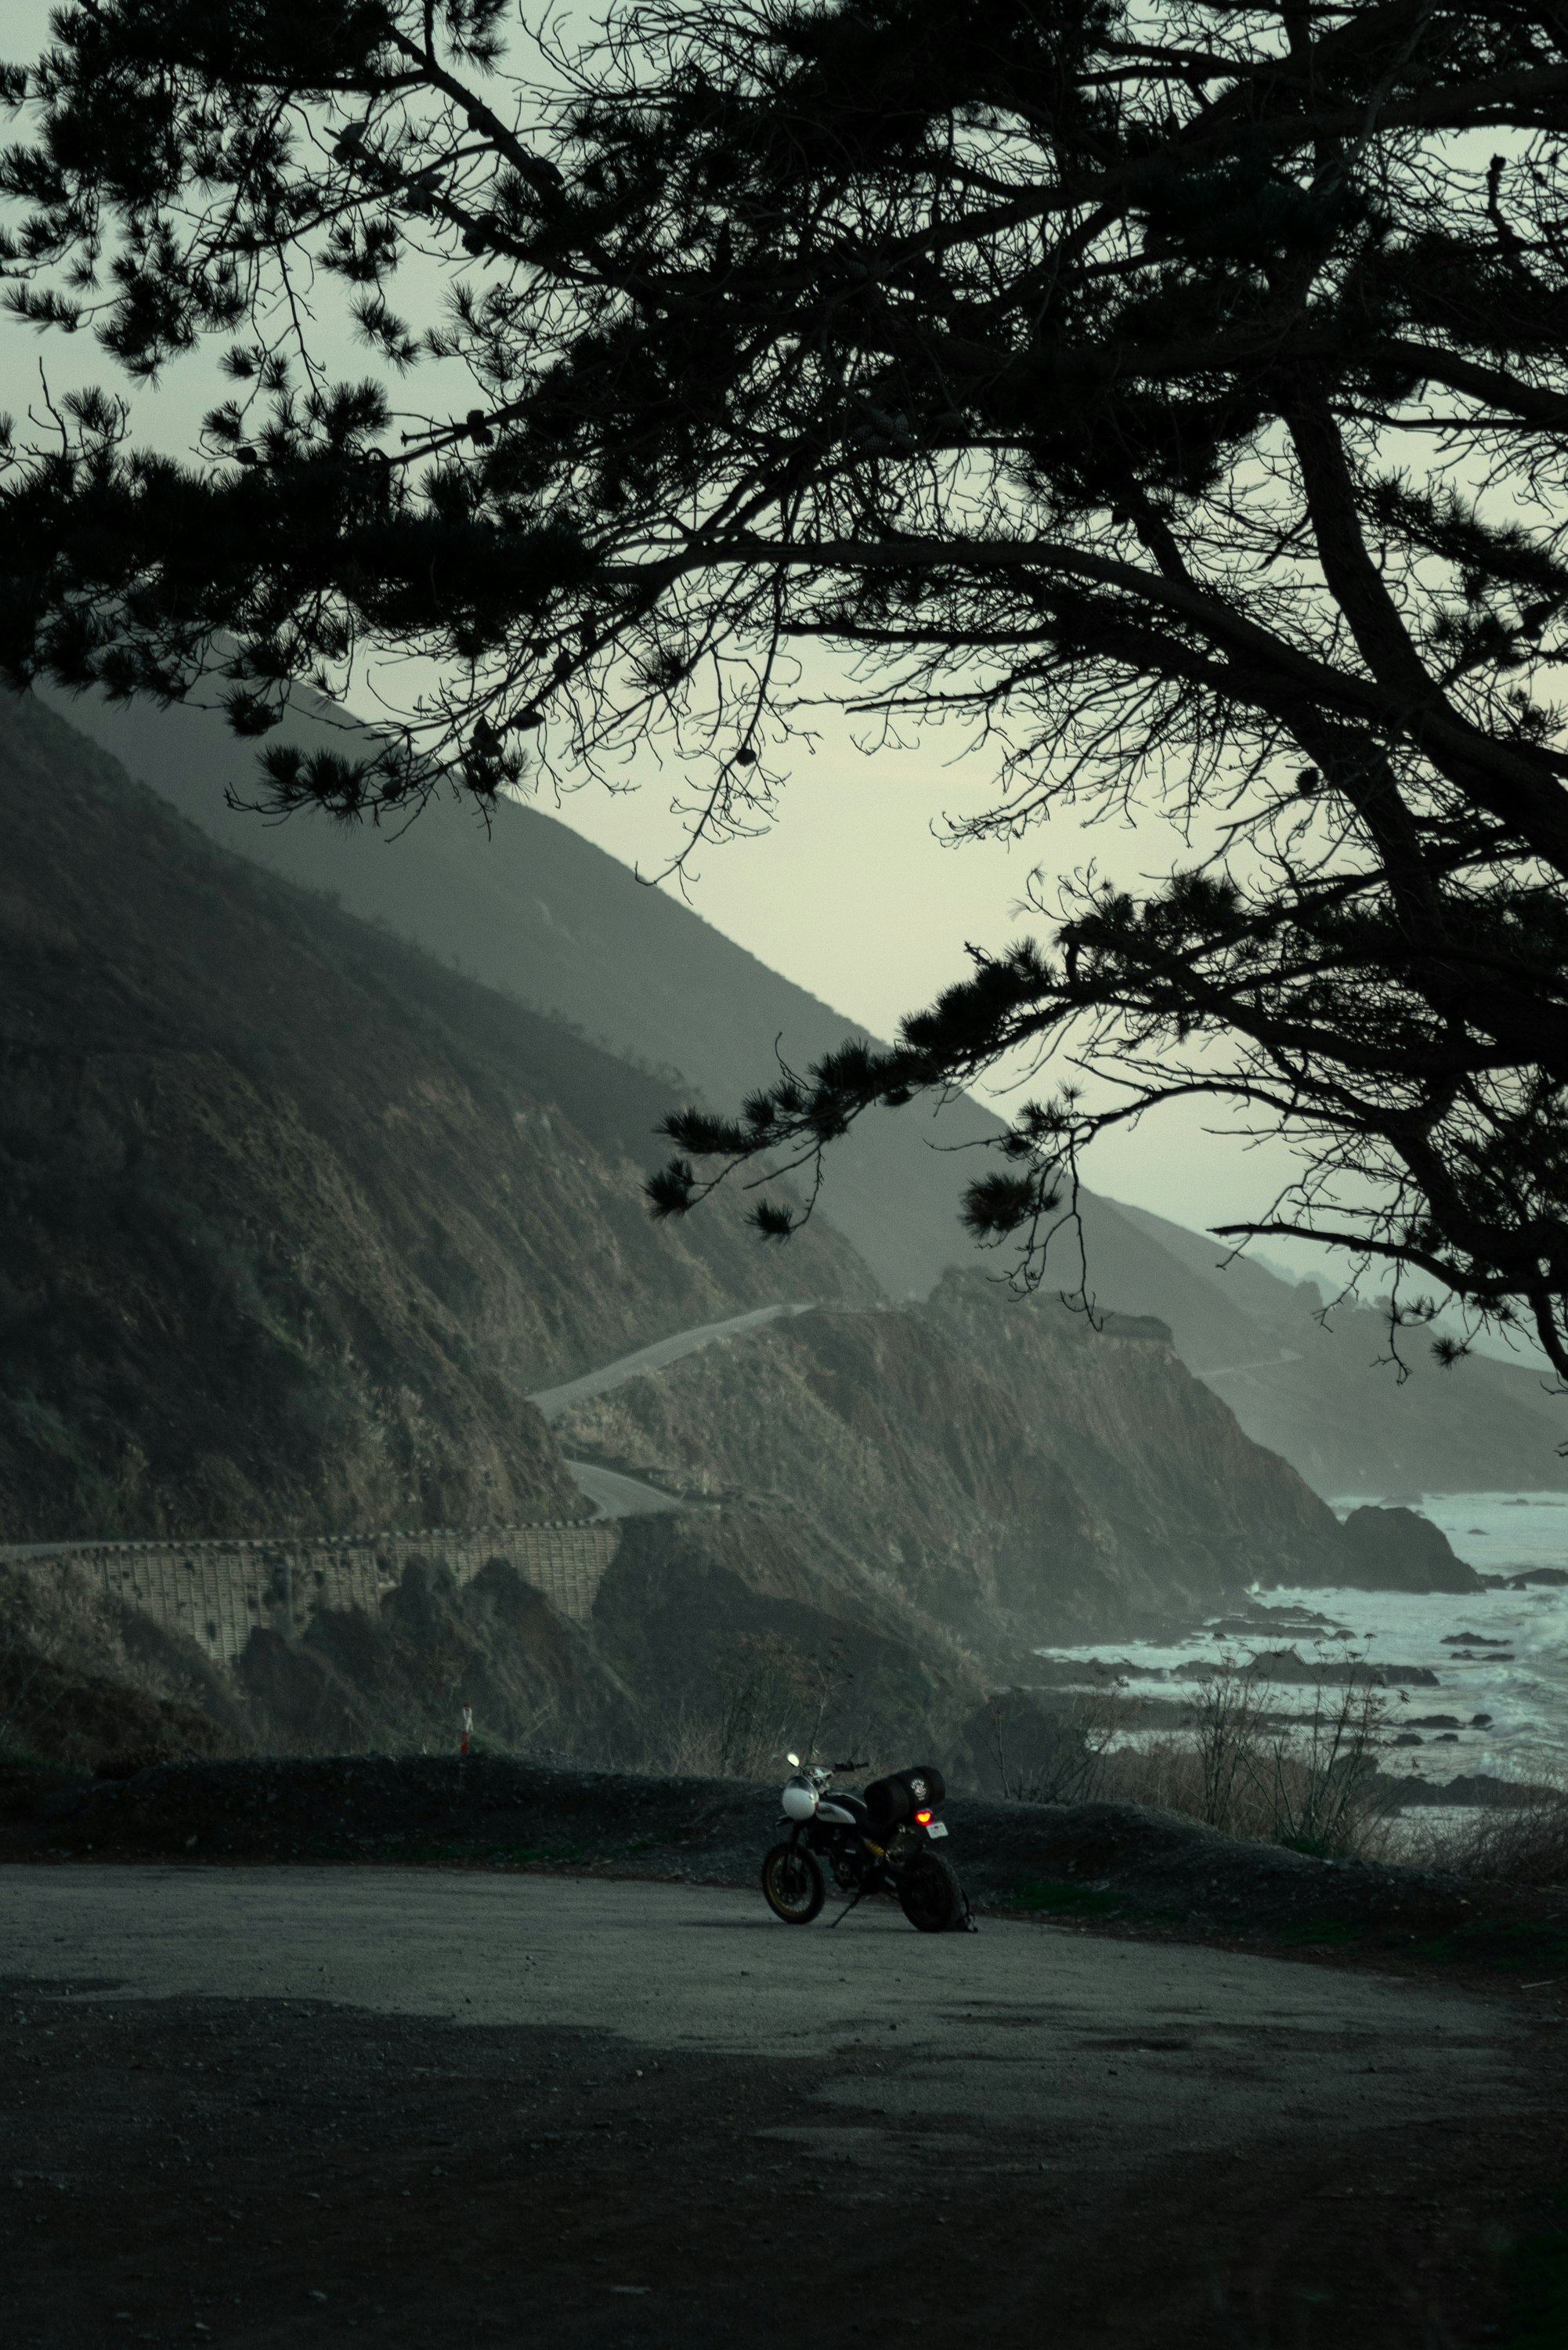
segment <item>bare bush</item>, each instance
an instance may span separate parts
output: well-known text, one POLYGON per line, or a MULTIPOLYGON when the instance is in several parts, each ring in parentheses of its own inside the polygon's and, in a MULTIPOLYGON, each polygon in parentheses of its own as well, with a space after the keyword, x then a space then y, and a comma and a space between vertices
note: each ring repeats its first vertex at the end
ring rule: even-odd
POLYGON ((1005 1799, 1031 1803, 1087 1802, 1105 1792, 1108 1762, 1116 1740, 1128 1729, 1137 1712, 1118 1686, 1074 1697, 1066 1705, 1045 1711, 1029 1691, 994 1692, 985 1707, 982 1740, 1001 1793, 1005 1799))
POLYGON ((1309 1712, 1283 1721, 1271 1711, 1266 1684, 1253 1668, 1227 1657, 1208 1681, 1182 1729, 1116 1752, 1109 1759, 1104 1784, 1109 1794, 1188 1814, 1235 1838, 1272 1842, 1316 1857, 1378 1857, 1389 1848, 1392 1801, 1379 1786, 1376 1757, 1387 1701, 1384 1690, 1358 1675, 1341 1682, 1342 1658, 1320 1664, 1309 1712))
POLYGON ((1568 1775, 1554 1773, 1546 1782, 1518 1788, 1518 1801, 1490 1804, 1473 1812, 1443 1849, 1444 1864, 1464 1874, 1522 1885, 1568 1887, 1568 1775))
MULTIPOLYGON (((1206 1817, 1203 1764, 1198 1746, 1190 1732, 1174 1731, 1152 1736, 1137 1745, 1120 1748, 1107 1760, 1103 1792, 1114 1800, 1141 1804, 1201 1819, 1206 1817)), ((1252 1828, 1226 1822, 1226 1833, 1251 1835, 1252 1828)))
POLYGON ((1376 1760, 1388 1701, 1383 1690, 1372 1683, 1353 1681, 1334 1691, 1319 1679, 1311 1713, 1291 1731, 1272 1736, 1267 1744, 1266 1786, 1274 1842, 1314 1857, 1376 1857, 1387 1851, 1393 1801, 1380 1787, 1376 1760))
POLYGON ((1199 1817, 1228 1833, 1251 1833, 1251 1823, 1243 1827, 1240 1815, 1244 1809, 1256 1814, 1263 1775, 1265 1707, 1262 1685, 1256 1677, 1226 1658, 1205 1688, 1198 1704, 1191 1730, 1202 1793, 1199 1817))
POLYGON ((790 1735, 789 1715, 770 1711, 761 1721, 750 1705, 722 1704, 718 1711, 683 1702, 668 1731, 660 1735, 635 1762, 639 1770, 680 1776, 733 1778, 753 1781, 776 1773, 790 1735))
POLYGON ((815 1757, 826 1734, 848 1735, 843 1727, 853 1699, 855 1677, 841 1648, 835 1645, 824 1655, 805 1654, 774 1635, 740 1635, 714 1659, 709 1694, 684 1700, 668 1728, 660 1730, 630 1767, 646 1771, 752 1781, 777 1775, 787 1750, 815 1757))

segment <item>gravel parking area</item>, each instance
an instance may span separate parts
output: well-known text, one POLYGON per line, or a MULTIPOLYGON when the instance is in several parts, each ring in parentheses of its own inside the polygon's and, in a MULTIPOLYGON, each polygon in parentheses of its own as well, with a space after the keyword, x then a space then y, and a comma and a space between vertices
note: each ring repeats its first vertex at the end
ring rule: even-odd
POLYGON ((1505 2340, 1515 2241, 1547 2225, 1562 2168, 1563 2031, 1552 1986, 1489 1994, 1218 1950, 991 1920, 978 1937, 918 1937, 892 1908, 867 1904, 839 1929, 779 1928, 754 1895, 704 1887, 432 1869, 85 1864, 0 1869, 0 2083, 10 2173, 0 2201, 3 2332, 18 2345, 153 2341, 450 2343, 455 2334, 523 2345, 855 2344, 885 2340, 1156 2344, 1321 2350, 1505 2340))

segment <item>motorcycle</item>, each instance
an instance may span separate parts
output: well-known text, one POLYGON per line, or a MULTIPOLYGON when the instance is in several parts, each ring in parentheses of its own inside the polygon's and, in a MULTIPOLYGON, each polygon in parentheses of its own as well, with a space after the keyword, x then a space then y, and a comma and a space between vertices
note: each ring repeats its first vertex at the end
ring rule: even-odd
POLYGON ((911 1925, 923 1933, 973 1929, 968 1904, 956 1873, 932 1845, 948 1837, 947 1825, 935 1816, 946 1798, 945 1781, 933 1765, 917 1765, 872 1783, 859 1794, 828 1788, 835 1774, 867 1767, 851 1760, 826 1767, 805 1764, 791 1752, 792 1775, 784 1788, 782 1826, 789 1828, 788 1837, 772 1846, 762 1866, 762 1886, 770 1908, 784 1924, 810 1924, 819 1914, 827 1893, 824 1862, 838 1887, 853 1897, 840 1918, 868 1894, 890 1889, 911 1925))

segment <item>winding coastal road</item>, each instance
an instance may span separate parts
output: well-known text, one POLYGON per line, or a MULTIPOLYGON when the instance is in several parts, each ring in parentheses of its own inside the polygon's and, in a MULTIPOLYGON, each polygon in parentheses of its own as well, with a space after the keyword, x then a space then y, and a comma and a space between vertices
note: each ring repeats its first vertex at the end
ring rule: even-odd
MULTIPOLYGON (((676 1362, 721 1339, 760 1328, 781 1317, 812 1311, 810 1302, 774 1305, 681 1331, 556 1387, 535 1392, 530 1398, 548 1424, 559 1419, 571 1406, 607 1392, 630 1380, 676 1362)), ((680 1509, 683 1503, 646 1482, 598 1466, 568 1459, 565 1465, 601 1518, 662 1513, 680 1509)))
POLYGON ((668 1366, 722 1338, 762 1327, 783 1315, 794 1315, 813 1310, 810 1302, 773 1305, 679 1332, 561 1385, 534 1393, 529 1398, 548 1423, 556 1420, 571 1405, 597 1396, 646 1373, 668 1366))
POLYGON ((564 1464, 587 1499, 592 1503, 600 1519, 676 1512, 685 1506, 680 1500, 640 1480, 635 1479, 596 1464, 566 1458, 564 1464))

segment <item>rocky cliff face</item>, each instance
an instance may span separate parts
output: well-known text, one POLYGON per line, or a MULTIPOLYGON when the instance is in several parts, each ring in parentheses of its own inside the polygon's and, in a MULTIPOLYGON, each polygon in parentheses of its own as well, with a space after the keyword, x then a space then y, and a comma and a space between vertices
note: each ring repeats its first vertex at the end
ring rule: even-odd
POLYGON ((665 1102, 662 1088, 563 1029, 213 848, 52 716, 6 697, 0 706, 0 1541, 168 1532, 218 1534, 457 1523, 576 1513, 582 1503, 526 1393, 680 1327, 789 1295, 867 1299, 876 1287, 845 1244, 825 1231, 787 1264, 755 1245, 732 1205, 674 1232, 650 1225, 639 1191, 640 1141, 665 1102))
POLYGON ((1477 1572, 1457 1557, 1442 1530, 1407 1507, 1366 1507, 1353 1510, 1343 1527, 1347 1562, 1342 1579, 1346 1586, 1365 1589, 1463 1593, 1478 1591, 1485 1586, 1477 1572))
POLYGON ((924 1306, 864 1311, 822 1310, 748 1334, 573 1408, 557 1427, 566 1449, 691 1493, 729 1493, 781 1514, 797 1548, 839 1558, 842 1583, 867 1605, 894 1597, 960 1637, 1015 1658, 1020 1641, 1100 1636, 1222 1603, 1253 1578, 1310 1581, 1338 1574, 1341 1534, 1334 1517, 1284 1462, 1249 1442, 1224 1405, 1180 1366, 1160 1325, 1114 1321, 1099 1330, 1049 1300, 1015 1301, 979 1275, 950 1274, 924 1306))
MULTIPOLYGON (((763 965, 664 892, 641 888, 630 871, 539 809, 504 805, 488 828, 454 802, 435 804, 397 842, 313 816, 270 827, 224 800, 224 783, 245 780, 251 757, 213 709, 108 704, 90 695, 66 705, 78 723, 223 847, 286 879, 341 893, 343 903, 516 999, 568 1019, 615 1054, 661 1068, 661 1094, 646 1122, 694 1093, 730 1110, 773 1068, 775 1042, 796 1067, 841 1044, 857 1024, 763 965)), ((1562 1409, 1532 1369, 1475 1357, 1446 1371, 1413 1345, 1408 1378, 1389 1362, 1386 1323, 1374 1309, 1337 1305, 1324 1327, 1316 1290, 1277 1280, 1260 1264, 1149 1212, 1085 1194, 1080 1200, 1090 1288, 1102 1306, 1166 1320, 1181 1359, 1220 1394, 1254 1440, 1283 1455, 1321 1495, 1568 1485, 1562 1409)), ((926 1295, 945 1269, 977 1263, 957 1211, 966 1163, 946 1152, 1000 1134, 1000 1120, 964 1097, 867 1115, 831 1149, 815 1222, 844 1232, 893 1298, 926 1295)), ((344 713, 304 694, 293 707, 284 735, 309 748, 344 747, 344 713)), ((645 1129, 631 1146, 649 1164, 664 1155, 645 1129)), ((793 1295, 826 1295, 801 1273, 793 1295)))
POLYGON ((1326 1312, 1315 1284, 1291 1284, 1246 1257, 1230 1258, 1222 1243, 1136 1209, 1090 1200, 1083 1220, 1096 1287, 1106 1305, 1153 1313, 1169 1322, 1182 1359, 1223 1397, 1250 1437, 1283 1454, 1321 1495, 1561 1487, 1568 1482, 1563 1405, 1540 1370, 1475 1353, 1448 1368, 1438 1367, 1420 1333, 1407 1333, 1405 1377, 1390 1359, 1387 1316, 1372 1306, 1342 1301, 1326 1312))
POLYGON ((463 1704, 472 1706, 490 1745, 568 1750, 591 1756, 637 1752, 644 1710, 582 1627, 567 1621, 499 1557, 461 1586, 443 1563, 439 1539, 388 1588, 374 1617, 357 1609, 321 1609, 299 1639, 258 1627, 233 1669, 225 1669, 189 1637, 107 1593, 77 1565, 0 1566, 0 1777, 8 1753, 33 1752, 57 1762, 120 1771, 162 1756, 218 1752, 338 1752, 427 1745, 435 1752, 453 1750, 463 1704))

